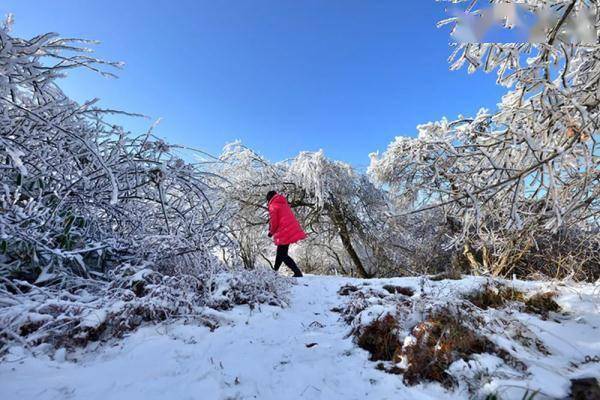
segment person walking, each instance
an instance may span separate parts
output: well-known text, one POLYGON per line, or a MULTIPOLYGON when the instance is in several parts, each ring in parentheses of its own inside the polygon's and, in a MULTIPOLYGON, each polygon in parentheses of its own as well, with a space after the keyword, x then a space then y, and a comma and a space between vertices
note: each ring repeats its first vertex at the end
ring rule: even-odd
POLYGON ((302 273, 294 261, 288 254, 290 245, 306 238, 306 234, 301 227, 289 205, 285 197, 275 191, 269 191, 266 195, 270 219, 269 222, 269 231, 268 236, 273 238, 274 243, 277 247, 277 253, 273 270, 278 271, 282 263, 283 263, 293 271, 295 277, 303 277, 302 273))

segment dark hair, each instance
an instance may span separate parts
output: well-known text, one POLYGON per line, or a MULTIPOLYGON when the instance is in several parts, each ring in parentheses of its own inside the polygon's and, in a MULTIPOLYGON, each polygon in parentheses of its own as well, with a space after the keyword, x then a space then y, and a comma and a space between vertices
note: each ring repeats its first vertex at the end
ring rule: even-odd
POLYGON ((266 196, 267 202, 269 202, 277 193, 278 192, 271 190, 273 191, 269 191, 266 196))

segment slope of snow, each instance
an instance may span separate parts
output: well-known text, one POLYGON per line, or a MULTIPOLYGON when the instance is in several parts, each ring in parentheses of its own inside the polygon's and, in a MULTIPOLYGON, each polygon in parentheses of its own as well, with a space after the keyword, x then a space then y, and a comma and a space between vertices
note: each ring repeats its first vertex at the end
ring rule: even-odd
MULTIPOLYGON (((51 399, 146 399, 332 399, 411 399, 470 398, 464 391, 447 392, 440 385, 429 383, 406 388, 400 376, 385 373, 376 369, 367 352, 357 347, 348 336, 349 328, 331 309, 345 302, 336 292, 344 284, 361 282, 348 278, 306 276, 292 290, 290 307, 285 309, 265 305, 252 311, 246 305, 214 315, 227 323, 213 332, 205 327, 173 323, 141 328, 123 340, 97 349, 90 347, 78 353, 68 354, 59 350, 52 359, 33 357, 14 347, 7 360, 0 364, 0 400, 51 399)), ((570 377, 600 375, 600 363, 590 363, 569 370, 566 361, 600 353, 600 324, 597 293, 587 289, 578 293, 566 294, 560 298, 561 305, 580 317, 560 324, 537 319, 526 321, 543 334, 555 356, 536 367, 532 382, 543 383, 554 393, 568 391, 565 385, 570 377)), ((391 280, 371 280, 371 284, 378 285, 387 282, 418 288, 419 278, 398 278, 391 280)), ((477 279, 467 279, 455 284, 473 288, 477 285, 477 279)), ((486 355, 478 357, 478 362, 493 366, 494 360, 486 355)), ((455 363, 453 369, 469 368, 455 363)), ((515 385, 523 386, 522 382, 514 381, 515 385)))

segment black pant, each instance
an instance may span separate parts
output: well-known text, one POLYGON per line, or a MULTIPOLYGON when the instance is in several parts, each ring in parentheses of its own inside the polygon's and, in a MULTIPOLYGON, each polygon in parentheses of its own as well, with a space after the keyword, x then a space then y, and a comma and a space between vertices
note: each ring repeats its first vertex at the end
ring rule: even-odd
POLYGON ((293 271, 295 277, 302 277, 302 273, 298 267, 293 259, 288 255, 289 245, 278 245, 277 248, 277 253, 274 266, 274 271, 278 271, 282 263, 283 263, 293 271))

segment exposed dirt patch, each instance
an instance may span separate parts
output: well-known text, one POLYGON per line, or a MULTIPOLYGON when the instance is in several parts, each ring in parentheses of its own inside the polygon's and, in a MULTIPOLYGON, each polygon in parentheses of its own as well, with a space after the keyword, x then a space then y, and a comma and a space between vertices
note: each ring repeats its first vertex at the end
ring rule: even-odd
POLYGON ((584 378, 580 379, 571 379, 571 395, 573 400, 579 400, 600 399, 600 381, 596 378, 584 378))

